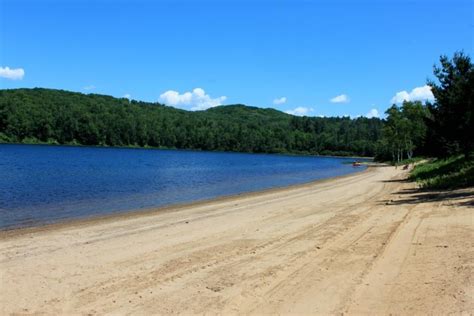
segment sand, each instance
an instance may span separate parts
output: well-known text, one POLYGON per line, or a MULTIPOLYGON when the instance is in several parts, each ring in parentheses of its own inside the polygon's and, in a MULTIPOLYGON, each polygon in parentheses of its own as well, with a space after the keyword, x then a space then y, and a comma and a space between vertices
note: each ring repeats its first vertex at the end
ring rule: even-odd
POLYGON ((413 191, 415 185, 402 180, 406 177, 406 171, 389 167, 374 167, 365 172, 327 181, 235 197, 135 215, 49 226, 39 229, 2 233, 0 237, 0 314, 23 313, 68 314, 133 314, 182 313, 253 314, 270 313, 293 314, 427 314, 474 314, 472 273, 474 261, 473 190, 468 189, 438 194, 413 191))

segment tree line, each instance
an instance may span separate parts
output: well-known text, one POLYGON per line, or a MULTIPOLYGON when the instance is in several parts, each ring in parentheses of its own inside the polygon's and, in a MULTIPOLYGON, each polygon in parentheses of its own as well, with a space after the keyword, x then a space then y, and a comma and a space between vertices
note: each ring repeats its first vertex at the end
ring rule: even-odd
POLYGON ((404 159, 410 159, 414 155, 436 157, 447 157, 461 154, 470 159, 474 150, 474 66, 470 57, 462 52, 456 52, 452 58, 441 56, 439 65, 434 65, 434 75, 437 80, 428 80, 428 84, 431 88, 435 99, 432 103, 411 102, 405 101, 401 106, 393 105, 385 112, 387 116, 384 124, 382 136, 377 145, 377 159, 382 160, 390 160, 398 162, 404 159))
POLYGON ((265 109, 240 105, 221 106, 202 111, 191 112, 170 107, 157 103, 151 103, 94 94, 84 94, 60 90, 37 88, 33 89, 20 89, 0 90, 0 142, 15 143, 32 143, 73 144, 103 146, 129 146, 265 153, 291 153, 306 154, 375 156, 378 142, 382 136, 383 121, 377 118, 321 117, 298 117, 272 109, 265 109))
POLYGON ((295 153, 302 154, 375 156, 379 160, 399 161, 416 156, 446 157, 462 153, 468 158, 474 150, 473 119, 474 68, 470 57, 458 51, 452 58, 441 56, 439 65, 434 66, 435 81, 428 81, 435 98, 434 102, 426 103, 406 101, 401 105, 393 105, 387 110, 385 119, 359 117, 355 119, 347 117, 298 117, 275 110, 238 105, 221 106, 202 111, 191 112, 170 107, 157 103, 151 103, 95 94, 88 94, 41 88, 0 90, 0 142, 15 143, 38 143, 92 145, 97 146, 129 146, 264 153, 295 153))

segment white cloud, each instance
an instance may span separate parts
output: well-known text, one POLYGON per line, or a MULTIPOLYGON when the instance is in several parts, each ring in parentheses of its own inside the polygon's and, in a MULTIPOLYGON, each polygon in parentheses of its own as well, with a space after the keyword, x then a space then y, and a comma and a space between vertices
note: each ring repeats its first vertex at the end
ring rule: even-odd
POLYGON ((344 94, 342 94, 330 99, 330 102, 335 103, 346 103, 350 102, 350 100, 348 96, 344 94))
POLYGON ((397 103, 401 103, 405 100, 410 100, 410 96, 408 92, 406 91, 400 91, 399 93, 398 91, 394 97, 392 97, 391 102, 392 104, 397 103))
POLYGON ((426 86, 416 88, 411 91, 410 96, 412 100, 427 100, 434 101, 434 96, 431 90, 431 87, 427 85, 424 85, 426 86))
POLYGON ((96 87, 93 85, 89 85, 82 88, 87 91, 92 90, 94 90, 96 87))
POLYGON ((25 72, 23 68, 12 69, 8 67, 0 67, 0 77, 12 80, 20 80, 24 78, 25 72))
POLYGON ((315 111, 314 110, 313 108, 301 107, 297 107, 297 108, 290 110, 285 111, 285 113, 298 116, 304 116, 311 112, 315 111))
POLYGON ((186 92, 182 94, 178 92, 173 90, 169 90, 160 95, 160 100, 167 105, 177 107, 191 107, 190 110, 203 110, 221 105, 228 98, 225 96, 221 96, 216 98, 212 98, 201 88, 196 88, 191 92, 186 92))
POLYGON ((395 96, 391 99, 391 103, 394 104, 398 104, 403 102, 404 101, 434 101, 434 95, 432 94, 431 87, 427 85, 423 86, 414 88, 411 92, 403 91, 397 92, 395 96))
POLYGON ((286 103, 287 99, 286 97, 281 97, 273 100, 273 104, 278 105, 286 103))
POLYGON ((130 100, 131 99, 131 95, 127 93, 128 94, 123 95, 122 98, 125 98, 130 100))
POLYGON ((365 116, 368 118, 376 118, 380 117, 380 115, 377 109, 374 108, 370 110, 365 116))

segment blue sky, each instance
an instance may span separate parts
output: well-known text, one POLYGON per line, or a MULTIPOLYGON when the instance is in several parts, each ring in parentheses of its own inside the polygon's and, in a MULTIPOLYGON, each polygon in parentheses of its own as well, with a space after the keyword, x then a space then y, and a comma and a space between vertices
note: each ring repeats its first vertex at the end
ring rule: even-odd
POLYGON ((240 103, 262 107, 271 107, 297 114, 330 116, 380 114, 395 100, 430 98, 430 90, 425 88, 426 79, 432 77, 432 67, 441 54, 451 55, 458 49, 472 56, 474 39, 474 1, 447 0, 391 1, 272 1, 268 0, 174 1, 50 1, 0 0, 0 88, 37 87, 57 88, 88 93, 97 93, 148 101, 159 101, 187 109, 201 109, 216 105, 240 103))

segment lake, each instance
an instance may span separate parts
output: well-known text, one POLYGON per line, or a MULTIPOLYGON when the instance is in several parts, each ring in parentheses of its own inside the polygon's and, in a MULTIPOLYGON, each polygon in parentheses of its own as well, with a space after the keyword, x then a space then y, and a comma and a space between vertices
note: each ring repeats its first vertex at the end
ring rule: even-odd
POLYGON ((354 167, 349 163, 354 158, 342 158, 213 152, 143 149, 18 145, 0 145, 0 229, 7 229, 39 225, 71 219, 95 216, 202 200, 248 192, 297 184, 362 171, 366 167, 354 167))

